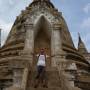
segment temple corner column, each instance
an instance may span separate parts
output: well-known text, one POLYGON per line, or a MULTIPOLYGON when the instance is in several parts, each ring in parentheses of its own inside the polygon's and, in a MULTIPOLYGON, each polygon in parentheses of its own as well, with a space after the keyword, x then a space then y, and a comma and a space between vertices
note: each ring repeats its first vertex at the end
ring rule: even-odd
POLYGON ((25 90, 26 90, 27 83, 28 79, 29 69, 28 67, 25 67, 23 71, 22 81, 21 86, 22 89, 25 90))
POLYGON ((52 57, 52 61, 51 62, 53 67, 56 67, 57 66, 57 62, 60 61, 61 56, 62 52, 62 45, 61 44, 62 42, 60 34, 61 26, 60 24, 54 24, 53 27, 51 37, 51 50, 52 54, 51 52, 52 57))
POLYGON ((25 58, 26 56, 26 60, 28 58, 31 65, 32 65, 33 59, 33 55, 32 54, 34 50, 34 27, 32 23, 28 24, 26 24, 24 25, 26 32, 25 46, 24 47, 23 54, 22 54, 25 58))

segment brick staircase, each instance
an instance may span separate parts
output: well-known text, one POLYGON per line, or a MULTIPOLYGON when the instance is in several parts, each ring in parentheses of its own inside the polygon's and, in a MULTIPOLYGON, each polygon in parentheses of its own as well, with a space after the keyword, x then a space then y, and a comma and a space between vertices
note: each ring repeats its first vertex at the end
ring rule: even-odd
POLYGON ((82 90, 76 87, 69 87, 68 83, 66 86, 64 82, 64 77, 61 76, 60 78, 59 73, 57 69, 55 68, 50 67, 46 69, 46 73, 47 79, 46 77, 47 82, 47 86, 49 87, 45 88, 41 85, 42 83, 36 88, 34 88, 35 82, 35 77, 37 73, 36 69, 35 69, 31 71, 30 72, 28 79, 27 86, 26 90, 82 90), (63 86, 62 84, 63 82, 63 86))
MULTIPOLYGON (((60 83, 58 70, 55 68, 50 68, 46 69, 46 77, 45 77, 48 88, 55 87, 60 87, 60 83)), ((35 78, 37 73, 36 69, 31 71, 30 72, 28 76, 27 89, 32 87, 33 88, 35 85, 35 78)), ((42 84, 41 86, 42 83, 40 83, 39 85, 41 88, 42 84)), ((46 89, 47 89, 47 88, 46 87, 46 89)), ((32 90, 33 89, 31 89, 31 90, 32 90)))

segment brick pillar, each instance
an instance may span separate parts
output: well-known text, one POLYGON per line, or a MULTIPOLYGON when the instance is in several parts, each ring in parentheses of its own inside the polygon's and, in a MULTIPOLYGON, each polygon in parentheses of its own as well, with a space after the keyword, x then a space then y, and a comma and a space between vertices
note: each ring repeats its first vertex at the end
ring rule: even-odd
POLYGON ((62 52, 61 42, 60 31, 60 24, 54 24, 56 25, 52 25, 54 26, 52 31, 51 40, 51 53, 53 57, 52 58, 52 63, 51 61, 52 65, 52 66, 56 66, 56 64, 60 59, 61 56, 60 56, 62 52))
POLYGON ((29 70, 26 66, 26 68, 24 68, 22 79, 21 89, 22 88, 24 90, 26 90, 26 87, 28 79, 28 74, 29 70))
POLYGON ((23 75, 22 71, 23 73, 23 69, 19 68, 14 68, 13 71, 14 72, 13 75, 14 75, 13 78, 13 87, 16 87, 21 88, 22 78, 22 73, 23 75))
POLYGON ((25 44, 23 52, 21 52, 21 55, 25 56, 23 57, 27 59, 28 59, 31 65, 32 65, 33 59, 33 55, 31 54, 34 50, 34 31, 33 24, 25 24, 26 35, 25 38, 25 44))
POLYGON ((31 54, 31 53, 34 49, 34 35, 33 24, 25 24, 26 33, 26 37, 24 50, 27 54, 31 54))

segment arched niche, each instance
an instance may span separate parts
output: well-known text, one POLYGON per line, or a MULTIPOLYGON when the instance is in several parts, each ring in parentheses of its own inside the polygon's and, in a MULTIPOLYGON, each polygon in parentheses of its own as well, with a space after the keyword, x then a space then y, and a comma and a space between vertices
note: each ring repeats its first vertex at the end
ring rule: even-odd
MULTIPOLYGON (((51 26, 49 22, 46 17, 42 15, 41 17, 40 15, 40 17, 35 24, 34 27, 35 31, 34 29, 35 33, 34 31, 34 53, 36 54, 40 53, 40 49, 44 48, 47 55, 50 56, 51 54, 51 32, 50 28, 51 26)), ((47 67, 50 66, 51 62, 51 60, 49 57, 46 62, 46 65, 47 67)), ((36 67, 37 62, 37 58, 34 57, 34 62, 33 63, 36 67)))

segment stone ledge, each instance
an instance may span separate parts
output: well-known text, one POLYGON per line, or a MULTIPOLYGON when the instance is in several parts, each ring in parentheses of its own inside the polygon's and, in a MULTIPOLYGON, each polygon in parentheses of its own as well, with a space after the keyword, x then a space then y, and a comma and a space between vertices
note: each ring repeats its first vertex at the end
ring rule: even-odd
MULTIPOLYGON (((44 88, 40 87, 42 88, 29 88, 26 90, 63 90, 59 87, 57 87, 51 88, 53 87, 49 88, 44 88)), ((82 90, 80 88, 76 87, 73 87, 69 90, 82 90)), ((64 90, 68 90, 69 89, 66 89, 64 90)))
POLYGON ((81 89, 77 87, 74 87, 70 90, 81 90, 81 89))
POLYGON ((24 90, 22 88, 16 87, 11 87, 9 88, 5 89, 7 90, 24 90))

